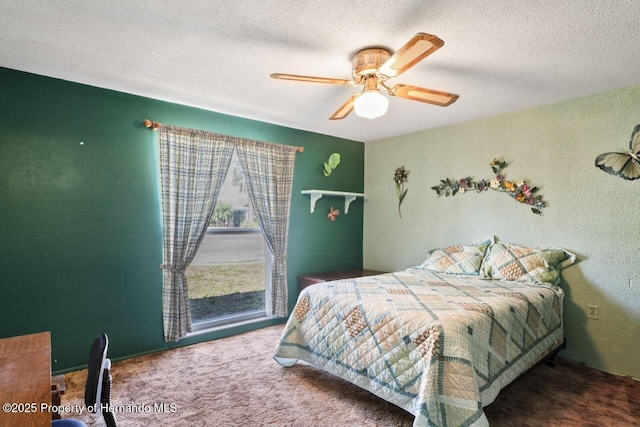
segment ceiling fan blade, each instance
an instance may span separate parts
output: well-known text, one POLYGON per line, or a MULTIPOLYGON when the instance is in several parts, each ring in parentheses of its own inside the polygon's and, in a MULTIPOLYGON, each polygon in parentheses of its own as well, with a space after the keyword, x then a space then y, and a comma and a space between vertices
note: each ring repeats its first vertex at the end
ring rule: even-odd
POLYGON ((349 98, 330 118, 330 120, 337 120, 345 118, 353 109, 355 99, 361 94, 356 94, 349 98))
POLYGON ((424 33, 417 33, 413 38, 391 56, 377 71, 382 75, 391 78, 398 76, 435 51, 444 45, 444 42, 436 36, 424 33))
POLYGON ((334 84, 352 86, 356 83, 352 82, 354 81, 343 79, 327 78, 323 77, 309 76, 290 74, 274 73, 269 76, 275 79, 289 80, 298 81, 320 83, 334 84))
POLYGON ((458 99, 459 95, 451 93, 434 90, 420 87, 401 84, 397 84, 388 90, 390 95, 431 104, 444 107, 450 105, 458 99))

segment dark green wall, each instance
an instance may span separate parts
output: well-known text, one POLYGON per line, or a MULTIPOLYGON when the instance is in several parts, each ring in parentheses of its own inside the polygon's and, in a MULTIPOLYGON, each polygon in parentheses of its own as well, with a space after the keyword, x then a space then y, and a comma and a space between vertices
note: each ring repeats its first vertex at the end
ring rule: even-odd
MULTIPOLYGON (((0 68, 0 337, 46 331, 52 332, 52 369, 58 373, 86 364, 89 345, 96 335, 105 331, 110 337, 110 358, 117 359, 173 347, 163 341, 161 306, 162 284, 162 254, 157 135, 141 125, 143 119, 243 137, 305 147, 305 152, 297 155, 292 197, 288 261, 290 309, 296 300, 297 274, 362 267, 363 199, 351 203, 349 215, 343 215, 333 224, 325 216, 331 204, 343 210, 344 202, 337 198, 323 198, 317 203, 315 214, 310 214, 309 196, 300 194, 301 190, 314 188, 363 192, 364 144, 122 93, 0 68), (342 162, 329 178, 322 175, 322 163, 333 151, 342 154, 342 162)), ((255 325, 202 334, 179 342, 178 346, 212 339, 283 321, 275 318, 255 325)))

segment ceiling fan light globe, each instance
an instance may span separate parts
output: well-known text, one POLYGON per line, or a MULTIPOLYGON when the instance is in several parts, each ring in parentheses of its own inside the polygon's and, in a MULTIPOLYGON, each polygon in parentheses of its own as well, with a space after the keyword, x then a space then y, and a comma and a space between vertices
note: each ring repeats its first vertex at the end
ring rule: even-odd
POLYGON ((354 110, 357 115, 364 118, 371 119, 379 117, 385 114, 388 108, 388 99, 377 91, 367 91, 358 96, 354 102, 354 110))

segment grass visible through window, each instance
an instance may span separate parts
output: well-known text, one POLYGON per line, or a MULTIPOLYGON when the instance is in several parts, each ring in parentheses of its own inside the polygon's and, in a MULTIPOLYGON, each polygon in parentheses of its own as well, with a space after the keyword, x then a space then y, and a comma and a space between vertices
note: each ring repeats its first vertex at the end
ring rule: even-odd
POLYGON ((265 267, 264 263, 243 263, 242 261, 236 264, 232 264, 208 266, 192 266, 188 268, 186 275, 188 283, 189 295, 190 299, 196 299, 208 297, 228 295, 235 293, 242 293, 264 290, 264 285, 265 267))
POLYGON ((192 266, 188 268, 186 274, 188 285, 192 322, 196 323, 211 319, 213 313, 217 318, 244 312, 263 310, 265 293, 264 285, 265 269, 265 263, 235 263, 233 264, 198 266, 192 266))

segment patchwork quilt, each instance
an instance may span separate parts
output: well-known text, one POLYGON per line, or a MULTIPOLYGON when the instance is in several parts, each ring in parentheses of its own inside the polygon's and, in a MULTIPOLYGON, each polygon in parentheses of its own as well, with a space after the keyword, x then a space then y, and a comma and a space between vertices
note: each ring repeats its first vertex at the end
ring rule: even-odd
POLYGON ((557 286, 520 283, 444 274, 425 270, 411 269, 399 272, 316 284, 302 291, 273 356, 282 366, 293 366, 300 359, 345 379, 406 410, 415 415, 414 426, 484 426, 489 424, 482 409, 494 400, 501 389, 559 345, 563 339, 562 305, 564 293, 557 286))

